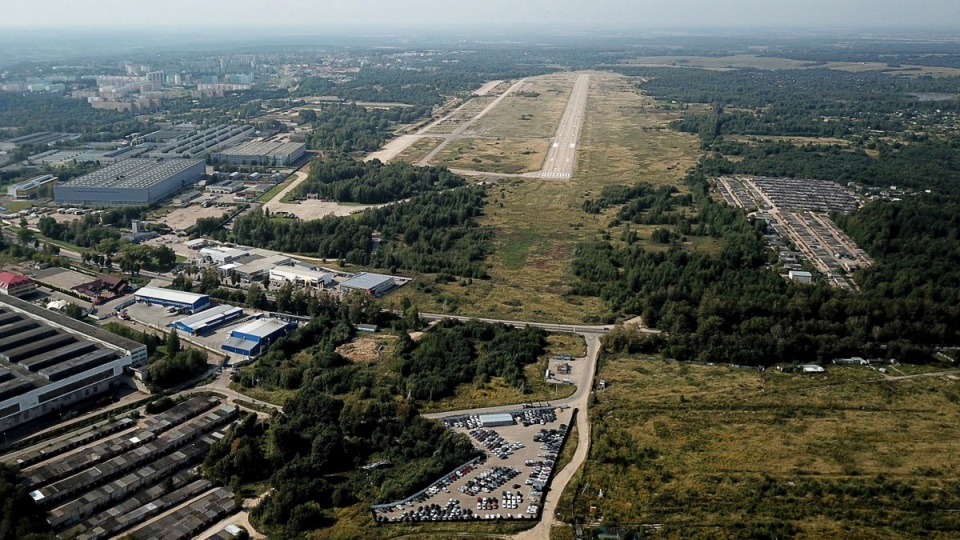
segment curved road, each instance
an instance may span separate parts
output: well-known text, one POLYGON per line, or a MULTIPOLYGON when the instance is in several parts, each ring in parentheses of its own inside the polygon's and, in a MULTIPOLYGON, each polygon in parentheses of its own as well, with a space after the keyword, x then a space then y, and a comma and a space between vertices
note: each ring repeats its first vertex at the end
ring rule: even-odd
MULTIPOLYGON (((578 380, 573 382, 578 387, 574 394, 566 398, 549 402, 555 406, 576 408, 578 435, 577 448, 572 459, 563 469, 556 473, 544 497, 540 521, 533 528, 513 536, 519 540, 549 540, 550 532, 556 521, 555 515, 560 497, 572 478, 587 458, 590 445, 590 424, 588 410, 589 398, 592 392, 600 347, 600 337, 609 331, 610 327, 554 324, 490 319, 478 319, 485 322, 506 324, 518 327, 530 326, 539 327, 549 331, 575 333, 583 337, 587 346, 586 356, 583 360, 586 364, 578 380)), ((467 413, 474 414, 484 414, 518 409, 518 404, 512 405, 427 414, 423 416, 432 419, 438 419, 448 416, 467 413)), ((447 318, 467 320, 472 318, 431 314, 421 314, 421 318, 428 320, 436 320, 447 318)))

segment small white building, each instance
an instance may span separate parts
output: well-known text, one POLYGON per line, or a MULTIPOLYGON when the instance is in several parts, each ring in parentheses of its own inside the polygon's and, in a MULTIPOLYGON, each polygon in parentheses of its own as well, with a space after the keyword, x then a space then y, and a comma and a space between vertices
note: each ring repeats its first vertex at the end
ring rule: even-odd
POLYGON ((821 373, 825 373, 825 369, 821 366, 813 364, 808 364, 806 365, 801 365, 801 369, 803 374, 821 373))
POLYGON ((790 270, 788 275, 791 280, 801 283, 811 283, 813 278, 812 273, 805 271, 790 270))

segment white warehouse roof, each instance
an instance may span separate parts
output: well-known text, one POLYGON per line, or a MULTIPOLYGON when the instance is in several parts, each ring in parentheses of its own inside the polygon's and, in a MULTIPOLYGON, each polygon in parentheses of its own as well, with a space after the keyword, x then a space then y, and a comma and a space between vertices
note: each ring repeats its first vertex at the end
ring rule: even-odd
POLYGON ((205 295, 174 290, 151 287, 144 287, 135 291, 135 296, 153 298, 165 301, 186 304, 193 304, 208 296, 205 295))
POLYGON ((280 329, 286 328, 287 323, 273 318, 262 318, 250 322, 240 326, 232 330, 231 335, 242 334, 254 336, 262 338, 270 335, 280 329))

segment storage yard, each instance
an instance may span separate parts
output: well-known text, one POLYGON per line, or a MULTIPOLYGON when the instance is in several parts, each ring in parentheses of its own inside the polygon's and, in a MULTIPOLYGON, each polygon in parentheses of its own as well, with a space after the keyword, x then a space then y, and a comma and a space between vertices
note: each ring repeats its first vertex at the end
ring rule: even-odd
POLYGON ((4 457, 4 461, 21 467, 29 495, 49 512, 48 521, 59 535, 71 534, 80 539, 93 540, 130 534, 138 539, 158 538, 168 540, 192 538, 223 518, 239 510, 231 490, 217 487, 201 477, 198 467, 211 445, 224 436, 225 430, 239 413, 235 407, 222 404, 217 398, 198 396, 187 399, 164 412, 137 420, 127 417, 105 421, 93 428, 82 429, 77 435, 43 447, 4 457))
POLYGON ((827 213, 834 211, 846 213, 855 210, 859 204, 854 194, 833 182, 804 179, 733 176, 713 179, 721 195, 728 204, 742 208, 768 223, 772 233, 766 236, 771 248, 777 251, 786 271, 799 271, 803 260, 808 261, 836 287, 851 288, 851 280, 842 274, 873 265, 872 259, 830 219, 827 213))
POLYGON ((448 428, 468 436, 480 454, 477 458, 455 469, 426 488, 404 500, 372 507, 378 523, 388 523, 433 521, 514 520, 534 520, 539 518, 544 494, 549 487, 559 453, 565 440, 574 410, 553 408, 548 406, 511 410, 490 414, 458 414, 444 418, 443 423, 448 428))

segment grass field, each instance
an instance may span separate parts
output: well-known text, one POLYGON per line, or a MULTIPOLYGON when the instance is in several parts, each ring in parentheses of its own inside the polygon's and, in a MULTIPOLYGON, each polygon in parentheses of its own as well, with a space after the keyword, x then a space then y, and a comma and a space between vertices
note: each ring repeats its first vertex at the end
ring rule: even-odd
POLYGON ((422 159, 434 148, 440 143, 441 139, 430 137, 423 137, 415 142, 391 161, 399 161, 413 164, 418 162, 422 159))
POLYGON ((554 136, 571 91, 576 75, 571 73, 561 73, 540 77, 530 78, 521 90, 508 96, 495 108, 484 116, 473 128, 478 133, 483 135, 507 138, 549 138, 554 136))
POLYGON ((586 471, 579 472, 561 498, 559 509, 569 523, 575 517, 585 523, 619 523, 639 531, 647 524, 661 524, 663 537, 739 538, 743 537, 868 538, 948 537, 960 527, 960 516, 949 511, 960 506, 960 459, 954 443, 960 435, 960 377, 944 376, 882 382, 880 373, 863 367, 831 367, 825 375, 813 376, 649 360, 626 358, 604 361, 598 375, 610 383, 591 409, 592 445, 586 471))
POLYGON ((432 160, 432 164, 456 168, 475 170, 479 171, 512 174, 537 171, 541 169, 549 146, 549 140, 527 139, 473 139, 465 138, 453 141, 432 160))
POLYGON ((554 355, 568 355, 576 358, 586 356, 586 343, 583 337, 577 334, 567 333, 552 333, 547 336, 547 354, 551 356, 554 355))
POLYGON ((503 405, 508 405, 534 401, 546 401, 568 397, 576 391, 576 385, 551 384, 544 381, 543 375, 548 364, 545 357, 539 361, 524 367, 524 373, 527 381, 523 393, 519 388, 506 384, 502 378, 493 378, 489 383, 483 384, 471 383, 460 385, 456 390, 455 396, 438 401, 424 404, 424 412, 428 413, 460 410, 503 405))
MULTIPOLYGON (((653 100, 638 93, 629 79, 614 73, 592 73, 576 172, 570 181, 544 181, 536 179, 506 179, 492 186, 482 223, 495 229, 494 252, 488 259, 489 280, 475 280, 468 286, 429 283, 419 287, 407 287, 396 294, 408 296, 424 312, 453 312, 469 315, 555 322, 595 322, 609 317, 601 299, 576 297, 569 294, 573 279, 570 268, 576 244, 598 237, 610 222, 610 215, 590 215, 581 210, 582 201, 597 196, 604 185, 644 182, 680 185, 686 172, 699 159, 699 145, 696 136, 672 131, 666 126, 678 113, 656 109, 653 100)), ((692 247, 700 249, 716 249, 702 242, 692 247)))

